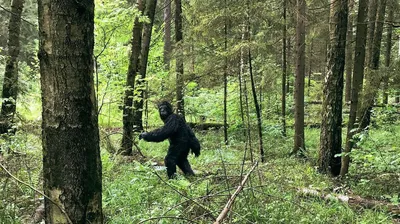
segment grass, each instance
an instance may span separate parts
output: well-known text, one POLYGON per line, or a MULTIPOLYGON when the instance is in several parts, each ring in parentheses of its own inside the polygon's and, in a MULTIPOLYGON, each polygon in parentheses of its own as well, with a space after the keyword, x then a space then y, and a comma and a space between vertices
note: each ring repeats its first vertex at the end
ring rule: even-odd
MULTIPOLYGON (((399 151, 400 127, 391 125, 386 128, 373 129, 360 144, 358 150, 352 154, 352 162, 349 176, 343 180, 334 179, 318 173, 315 167, 319 142, 319 129, 306 129, 306 135, 309 159, 288 158, 292 145, 292 133, 288 133, 288 138, 279 137, 279 132, 266 128, 264 141, 267 161, 256 168, 243 190, 237 198, 226 220, 230 223, 394 223, 394 216, 381 210, 359 209, 351 208, 340 202, 328 201, 299 194, 298 189, 307 188, 316 189, 325 193, 332 193, 334 189, 339 189, 338 193, 352 192, 363 197, 398 203, 399 179, 394 177, 400 173, 399 163, 391 164, 398 159, 399 151)), ((221 142, 222 132, 210 131, 206 133, 197 133, 203 147, 199 159, 190 155, 189 160, 197 175, 190 178, 184 177, 180 171, 176 180, 167 180, 166 171, 155 165, 162 163, 168 147, 168 142, 156 143, 138 142, 147 160, 140 162, 134 161, 111 154, 105 149, 106 145, 103 141, 101 155, 103 166, 103 210, 107 223, 212 223, 240 182, 241 176, 245 175, 251 167, 250 154, 247 149, 245 165, 241 167, 246 145, 237 138, 230 138, 230 145, 226 146, 221 142)), ((32 215, 37 205, 41 203, 38 196, 26 187, 17 184, 0 171, 0 201, 0 223, 21 223, 32 215)), ((41 187, 41 165, 40 140, 38 136, 19 133, 12 142, 15 149, 24 148, 23 156, 8 155, 5 162, 19 178, 28 182, 37 188, 41 187)), ((254 159, 258 159, 259 150, 254 139, 252 145, 254 159)), ((119 139, 117 135, 111 138, 113 144, 117 147, 119 139)))

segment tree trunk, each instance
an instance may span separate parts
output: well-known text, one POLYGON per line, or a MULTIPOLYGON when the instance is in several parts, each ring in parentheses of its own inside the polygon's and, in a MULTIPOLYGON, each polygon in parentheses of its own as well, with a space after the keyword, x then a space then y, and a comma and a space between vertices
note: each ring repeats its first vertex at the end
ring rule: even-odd
MULTIPOLYGON (((239 93, 240 113, 241 117, 243 132, 244 136, 246 136, 246 132, 244 128, 245 126, 244 112, 243 103, 243 95, 248 93, 244 93, 245 86, 244 85, 244 81, 245 63, 246 65, 245 56, 245 51, 244 47, 241 47, 240 50, 240 60, 239 75, 238 79, 239 83, 239 93)), ((242 43, 243 42, 246 40, 247 32, 247 28, 245 25, 243 28, 241 39, 242 43)))
MULTIPOLYGON (((133 102, 135 78, 138 72, 139 68, 139 57, 141 48, 142 28, 142 24, 137 16, 134 22, 132 33, 131 48, 131 53, 129 61, 129 65, 127 75, 126 88, 124 96, 123 119, 123 133, 121 147, 119 153, 123 155, 132 155, 132 151, 133 122, 133 108, 132 110, 133 102)), ((142 13, 144 8, 143 0, 137 0, 137 6, 138 10, 142 13)))
POLYGON ((301 155, 305 149, 304 120, 304 91, 305 69, 305 32, 306 4, 306 0, 297 0, 297 8, 298 12, 297 16, 296 37, 296 68, 295 87, 294 94, 295 112, 294 116, 295 122, 294 145, 293 150, 291 154, 297 154, 299 151, 301 155))
MULTIPOLYGON (((396 93, 395 98, 395 103, 400 103, 400 91, 398 90, 394 93, 396 93)), ((398 58, 400 58, 400 34, 398 37, 398 58)), ((396 83, 400 83, 400 79, 398 79, 396 83)))
POLYGON ((286 87, 287 67, 286 49, 287 35, 287 10, 286 12, 287 6, 287 0, 283 0, 283 25, 282 32, 283 30, 282 49, 282 82, 281 89, 282 93, 281 98, 281 112, 282 130, 282 134, 285 138, 286 136, 286 87))
POLYGON ((184 75, 183 54, 183 39, 182 16, 182 9, 181 0, 174 0, 175 4, 175 30, 176 52, 176 91, 177 105, 177 109, 178 113, 185 117, 184 104, 184 80, 183 73, 184 75))
POLYGON ((346 49, 345 74, 346 74, 345 79, 345 101, 346 103, 350 102, 351 98, 351 84, 352 76, 353 56, 353 27, 354 9, 353 11, 354 4, 354 0, 349 0, 349 13, 347 29, 346 45, 346 49))
POLYGON ((62 0, 46 1, 38 0, 40 44, 39 48, 42 100, 42 128, 44 191, 57 205, 45 199, 45 211, 46 223, 74 223, 78 224, 103 222, 102 207, 102 172, 100 156, 98 121, 93 79, 94 14, 94 1, 77 2, 72 0, 62 0))
MULTIPOLYGON (((366 54, 365 58, 366 62, 365 61, 366 66, 369 66, 370 59, 372 54, 373 47, 372 47, 375 29, 375 25, 377 8, 378 4, 377 1, 379 0, 369 0, 368 11, 368 23, 367 37, 366 50, 366 54)), ((357 114, 358 120, 361 120, 363 115, 362 112, 363 112, 362 108, 363 108, 362 102, 363 104, 363 98, 365 98, 364 93, 365 88, 364 88, 360 90, 360 98, 361 100, 359 102, 357 114)), ((366 77, 368 74, 367 72, 366 77)))
POLYGON ((312 59, 313 43, 313 38, 311 38, 309 52, 309 68, 308 75, 307 92, 307 96, 311 95, 310 94, 311 81, 312 67, 312 59))
MULTIPOLYGON (((246 77, 245 75, 241 78, 243 78, 243 89, 244 99, 245 103, 247 124, 246 125, 246 135, 245 133, 247 143, 246 146, 246 148, 248 145, 250 152, 250 156, 251 162, 254 162, 253 150, 252 145, 251 131, 250 116, 249 103, 247 85, 246 77)), ((245 56, 245 49, 243 49, 243 58, 247 58, 245 56)), ((246 34, 248 34, 248 31, 246 26, 246 34)), ((247 148, 245 149, 245 155, 247 151, 247 148)))
POLYGON ((255 105, 257 119, 257 123, 259 138, 259 147, 261 159, 262 162, 266 161, 265 160, 263 145, 262 126, 261 114, 257 98, 257 94, 256 92, 253 74, 252 64, 252 60, 250 48, 248 50, 249 68, 251 85, 253 98, 255 105))
POLYGON ((136 83, 135 87, 136 91, 134 91, 133 114, 133 123, 134 131, 143 131, 143 117, 144 95, 146 87, 145 82, 146 84, 145 77, 146 79, 147 65, 149 52, 153 25, 156 6, 158 0, 147 0, 145 6, 145 15, 149 18, 150 22, 143 25, 142 34, 142 39, 140 56, 139 63, 139 76, 136 76, 136 83))
MULTIPOLYGON (((388 20, 387 27, 386 43, 385 60, 385 67, 389 68, 390 67, 391 59, 392 37, 393 30, 394 14, 394 6, 393 4, 389 4, 388 20)), ((384 82, 383 89, 384 90, 383 97, 383 104, 387 105, 388 103, 388 87, 389 77, 385 74, 383 81, 384 82)), ((389 2, 392 3, 392 1, 389 2)))
MULTIPOLYGON (((228 82, 227 78, 228 74, 228 59, 226 55, 224 58, 224 72, 223 76, 224 80, 224 139, 225 145, 228 145, 228 134, 227 129, 228 131, 227 116, 227 86, 228 82)), ((224 24, 224 50, 226 54, 228 50, 227 45, 227 22, 225 19, 224 24)), ((225 1, 225 8, 226 6, 226 0, 225 1)), ((225 18, 226 16, 226 11, 225 13, 225 18)))
POLYGON ((375 29, 376 17, 378 5, 378 1, 380 0, 371 0, 369 1, 368 16, 368 24, 367 43, 367 49, 366 62, 368 66, 368 62, 369 63, 373 53, 373 42, 375 29))
POLYGON ((318 165, 320 171, 335 176, 339 175, 341 164, 341 158, 334 155, 341 153, 341 147, 342 139, 341 135, 342 119, 343 78, 345 61, 346 33, 347 32, 348 0, 331 0, 330 19, 330 47, 327 70, 324 86, 324 96, 322 108, 322 119, 321 124, 320 147, 318 165))
POLYGON ((359 125, 360 130, 366 129, 370 125, 371 121, 371 114, 375 99, 377 96, 381 81, 381 77, 378 73, 380 57, 380 52, 384 21, 385 16, 386 4, 386 0, 379 0, 379 8, 377 14, 376 22, 375 26, 375 30, 372 47, 373 48, 371 57, 370 58, 366 80, 366 87, 362 106, 361 110, 360 127, 359 125))
POLYGON ((171 44, 171 4, 172 0, 164 0, 164 46, 164 50, 163 54, 164 60, 164 64, 167 70, 169 71, 170 65, 171 44))
POLYGON ((356 35, 354 64, 353 71, 350 107, 350 111, 348 124, 344 154, 342 157, 342 162, 340 174, 342 177, 348 173, 349 163, 350 162, 348 153, 351 152, 354 143, 353 139, 352 139, 355 133, 353 130, 357 115, 357 111, 359 98, 359 92, 361 92, 363 84, 364 70, 366 52, 365 45, 367 41, 366 37, 367 31, 367 22, 368 4, 368 0, 360 0, 358 8, 357 25, 356 35))
POLYGON ((16 104, 18 92, 18 56, 20 52, 20 39, 21 15, 23 10, 24 0, 13 0, 11 7, 11 14, 8 29, 9 36, 8 37, 8 55, 5 69, 3 85, 2 94, 3 99, 0 116, 0 134, 7 133, 9 129, 11 129, 13 125, 14 115, 16 111, 16 104))
POLYGON ((292 45, 291 44, 291 38, 287 38, 287 55, 286 57, 288 62, 287 63, 287 72, 288 70, 286 77, 286 94, 292 94, 293 92, 292 93, 290 89, 291 83, 290 85, 291 69, 291 57, 292 59, 291 49, 292 45))

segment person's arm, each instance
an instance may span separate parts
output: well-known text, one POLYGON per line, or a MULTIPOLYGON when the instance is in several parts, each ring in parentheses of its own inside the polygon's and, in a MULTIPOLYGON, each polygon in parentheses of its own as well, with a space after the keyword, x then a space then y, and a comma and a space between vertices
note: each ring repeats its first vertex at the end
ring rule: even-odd
POLYGON ((187 127, 189 134, 189 143, 191 150, 191 151, 197 158, 200 154, 200 150, 201 148, 200 144, 193 131, 189 126, 188 124, 187 127))
POLYGON ((178 119, 173 115, 169 115, 173 117, 171 117, 167 119, 167 121, 162 128, 157 129, 150 132, 141 133, 139 137, 141 140, 141 138, 145 140, 145 141, 154 142, 161 142, 167 139, 174 133, 177 131, 179 124, 178 119))

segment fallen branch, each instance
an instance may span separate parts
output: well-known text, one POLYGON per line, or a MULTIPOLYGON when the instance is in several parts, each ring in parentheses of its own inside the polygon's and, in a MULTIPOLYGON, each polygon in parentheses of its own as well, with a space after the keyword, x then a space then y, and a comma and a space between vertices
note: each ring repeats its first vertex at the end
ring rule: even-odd
POLYGON ((215 219, 210 210, 206 207, 200 203, 182 193, 169 184, 164 180, 161 177, 156 171, 152 172, 165 184, 169 187, 174 191, 183 197, 189 200, 200 207, 207 212, 210 217, 214 219, 215 219))
POLYGON ((132 141, 133 144, 136 148, 138 152, 142 157, 142 158, 146 158, 147 157, 142 154, 144 153, 142 153, 140 148, 135 141, 132 141))
POLYGON ((12 174, 5 168, 3 164, 0 163, 0 167, 11 177, 18 182, 25 185, 41 195, 52 203, 58 208, 60 209, 60 210, 65 216, 68 222, 68 223, 73 224, 73 223, 69 217, 67 213, 58 203, 53 200, 48 196, 38 190, 27 183, 19 179, 12 174))
POLYGON ((138 223, 139 224, 140 224, 150 221, 154 220, 169 219, 173 219, 182 220, 186 221, 190 223, 199 223, 192 220, 182 217, 168 216, 162 216, 160 217, 154 217, 147 219, 144 220, 138 223))
POLYGON ((235 192, 233 193, 231 197, 228 201, 224 208, 214 223, 214 224, 218 224, 222 222, 225 217, 226 217, 234 202, 238 194, 240 193, 248 179, 248 178, 252 172, 258 164, 256 161, 250 170, 244 178, 241 183, 237 188, 235 192))
POLYGON ((391 213, 394 214, 400 215, 400 205, 396 205, 383 201, 379 201, 370 199, 366 199, 356 195, 348 195, 350 196, 345 195, 337 194, 339 195, 329 194, 325 194, 318 191, 314 189, 310 189, 304 188, 306 189, 299 189, 298 192, 306 196, 311 196, 321 198, 328 201, 339 201, 347 204, 352 207, 359 207, 367 209, 378 209, 386 211, 391 213))

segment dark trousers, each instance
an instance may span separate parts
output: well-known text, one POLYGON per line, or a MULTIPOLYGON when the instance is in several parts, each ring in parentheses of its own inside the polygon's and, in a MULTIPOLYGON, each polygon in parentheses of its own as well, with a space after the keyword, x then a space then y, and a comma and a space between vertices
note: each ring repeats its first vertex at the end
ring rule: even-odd
POLYGON ((168 150, 167 156, 166 156, 164 161, 167 168, 167 174, 169 179, 173 178, 175 176, 176 170, 176 166, 178 166, 182 171, 185 175, 194 175, 194 173, 187 159, 188 154, 190 149, 185 145, 177 145, 175 146, 171 145, 168 150))

